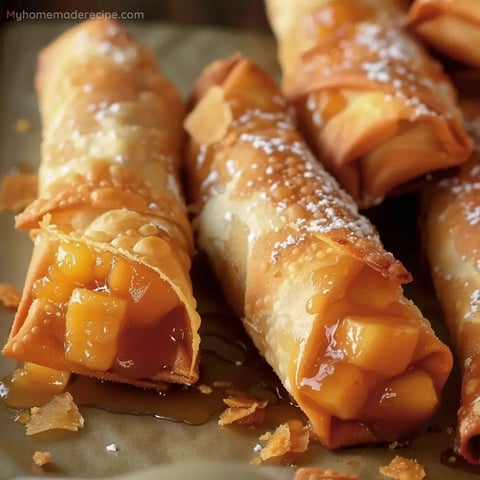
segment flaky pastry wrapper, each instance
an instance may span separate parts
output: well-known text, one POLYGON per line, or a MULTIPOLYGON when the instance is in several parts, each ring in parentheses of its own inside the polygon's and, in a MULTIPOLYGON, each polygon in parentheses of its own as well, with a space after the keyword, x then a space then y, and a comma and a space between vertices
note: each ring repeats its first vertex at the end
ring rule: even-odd
POLYGON ((193 239, 181 193, 178 174, 184 107, 175 87, 158 72, 152 52, 134 41, 122 26, 111 20, 96 19, 81 24, 67 31, 41 52, 36 79, 43 127, 42 158, 39 170, 39 197, 16 218, 16 227, 33 229, 34 250, 19 308, 3 355, 56 369, 137 385, 162 388, 172 382, 190 384, 198 379, 199 318, 189 276, 193 239))
POLYGON ((295 3, 288 0, 266 0, 268 17, 278 42, 279 59, 282 68, 284 92, 297 108, 301 129, 315 152, 327 168, 362 207, 369 207, 380 202, 386 195, 413 187, 423 175, 460 164, 467 160, 471 148, 470 141, 462 125, 461 115, 456 105, 456 94, 449 80, 418 42, 403 29, 404 12, 394 0, 301 0, 295 3))
POLYGON ((424 207, 423 238, 426 252, 429 259, 436 292, 444 310, 446 319, 456 351, 462 376, 461 406, 458 413, 457 448, 461 455, 471 463, 480 464, 480 289, 480 252, 479 248, 480 234, 479 230, 480 218, 480 97, 463 100, 462 106, 466 119, 466 124, 474 139, 474 151, 468 163, 462 166, 458 175, 444 179, 429 190, 425 197, 424 207))
POLYGON ((438 407, 440 392, 452 366, 451 352, 435 336, 428 322, 414 305, 403 296, 401 284, 410 280, 410 275, 393 256, 385 251, 372 224, 358 213, 355 203, 313 157, 296 129, 294 118, 278 88, 267 74, 246 58, 236 56, 211 64, 196 82, 191 99, 193 109, 184 123, 190 136, 187 152, 189 191, 197 215, 194 221, 199 249, 206 252, 226 296, 259 350, 276 372, 287 390, 311 421, 316 436, 324 445, 333 448, 349 445, 389 441, 411 435, 438 407))

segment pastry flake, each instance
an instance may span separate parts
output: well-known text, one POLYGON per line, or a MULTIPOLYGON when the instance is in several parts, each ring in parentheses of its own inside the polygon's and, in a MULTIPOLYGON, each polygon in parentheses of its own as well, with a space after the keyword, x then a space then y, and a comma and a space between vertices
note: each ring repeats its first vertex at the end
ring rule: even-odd
POLYGON ((324 470, 316 468, 305 467, 297 470, 294 480, 359 480, 359 477, 355 475, 350 475, 344 474, 331 470, 324 470))
POLYGON ((266 442, 259 455, 262 461, 266 461, 272 458, 283 457, 290 453, 302 453, 306 451, 308 447, 310 439, 310 433, 308 428, 303 425, 303 423, 297 420, 290 420, 285 423, 278 426, 274 432, 268 432, 259 437, 261 442, 266 442))
POLYGON ((426 475, 425 471, 422 465, 415 460, 402 457, 403 456, 395 456, 388 466, 380 467, 379 472, 386 477, 396 480, 422 480, 426 475))
POLYGON ((265 413, 265 409, 268 403, 267 401, 260 401, 254 398, 246 397, 231 396, 222 400, 228 407, 220 416, 218 422, 219 426, 224 426, 232 424, 245 425, 257 425, 263 423, 265 413))
POLYGON ((47 465, 51 463, 52 459, 51 453, 47 451, 35 451, 32 457, 32 458, 34 462, 37 466, 43 466, 47 465))
POLYGON ((26 435, 34 435, 46 431, 54 429, 62 429, 76 432, 84 426, 84 420, 78 409, 70 393, 66 392, 65 393, 54 396, 50 401, 43 405, 38 407, 32 407, 30 410, 30 417, 26 425, 26 435))
POLYGON ((5 283, 0 283, 0 300, 6 308, 12 308, 16 309, 19 304, 21 296, 21 292, 12 285, 5 283))

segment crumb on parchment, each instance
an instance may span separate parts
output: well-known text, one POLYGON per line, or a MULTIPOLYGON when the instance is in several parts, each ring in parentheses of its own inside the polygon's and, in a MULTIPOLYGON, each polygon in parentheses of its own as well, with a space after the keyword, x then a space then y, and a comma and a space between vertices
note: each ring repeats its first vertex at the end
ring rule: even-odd
POLYGON ((403 457, 396 455, 388 466, 380 467, 379 470, 382 475, 395 480, 422 480, 426 475, 425 471, 422 465, 417 462, 416 460, 403 457))
POLYGON ((0 283, 0 300, 6 308, 17 308, 20 302, 21 292, 12 285, 5 283, 0 283))
POLYGON ((32 407, 30 410, 30 417, 26 425, 26 435, 32 435, 49 430, 56 429, 62 429, 76 431, 84 426, 84 420, 78 409, 69 391, 59 395, 55 395, 49 402, 39 407, 32 407))
POLYGON ((199 384, 197 387, 198 390, 203 394, 211 394, 213 391, 212 387, 209 386, 204 384, 199 384))
POLYGON ((23 118, 19 118, 14 122, 13 126, 15 131, 19 133, 26 133, 31 130, 32 124, 32 123, 29 119, 23 118))
POLYGON ((51 463, 52 458, 50 452, 46 451, 35 451, 35 452, 32 457, 32 458, 34 462, 37 466, 43 466, 48 464, 51 463))
POLYGON ((268 432, 259 437, 259 441, 266 443, 259 450, 259 454, 253 458, 251 463, 256 464, 266 461, 272 458, 281 457, 291 453, 302 453, 307 450, 310 440, 310 429, 298 420, 288 420, 287 422, 280 425, 276 428, 274 432, 268 432))
POLYGON ((222 426, 233 424, 248 425, 257 425, 263 422, 265 414, 265 408, 269 402, 265 401, 261 401, 251 397, 244 396, 242 397, 230 396, 222 400, 229 407, 219 416, 218 424, 222 426))
POLYGON ((359 477, 355 475, 350 475, 341 473, 331 470, 324 470, 316 468, 305 467, 297 470, 294 480, 359 480, 359 477))

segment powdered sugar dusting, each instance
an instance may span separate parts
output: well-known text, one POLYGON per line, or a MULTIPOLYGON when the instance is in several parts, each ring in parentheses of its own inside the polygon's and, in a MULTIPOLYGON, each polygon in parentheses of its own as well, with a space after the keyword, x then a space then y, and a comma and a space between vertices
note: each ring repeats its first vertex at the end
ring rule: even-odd
POLYGON ((462 207, 465 219, 469 225, 474 226, 480 224, 480 115, 465 122, 465 126, 473 141, 473 154, 470 160, 467 164, 463 165, 459 174, 454 176, 443 179, 438 183, 439 187, 450 191, 456 198, 456 202, 462 207))
POLYGON ((469 309, 467 313, 464 315, 464 319, 466 319, 466 320, 471 318, 480 311, 480 290, 476 288, 472 293, 470 297, 469 309))
MULTIPOLYGON (((246 108, 242 113, 235 102, 235 117, 223 140, 223 146, 208 147, 213 154, 206 154, 211 163, 205 171, 205 151, 197 161, 197 166, 201 165, 205 173, 202 179, 202 196, 205 203, 211 197, 228 189, 231 196, 247 202, 244 210, 249 217, 243 220, 249 225, 256 222, 252 220, 258 210, 273 212, 268 220, 270 230, 277 233, 276 240, 272 246, 270 261, 275 263, 282 251, 294 249, 301 243, 318 235, 332 235, 343 243, 354 245, 360 242, 373 242, 381 255, 387 255, 380 243, 376 230, 367 218, 359 214, 357 206, 351 197, 341 189, 336 181, 313 156, 303 140, 294 128, 295 120, 284 106, 272 100, 270 109, 246 108), (290 125, 289 129, 279 128, 279 123, 290 125)), ((249 243, 257 242, 259 232, 250 226, 249 243)))
MULTIPOLYGON (((422 48, 403 28, 401 14, 391 15, 381 9, 360 21, 356 19, 345 19, 339 24, 325 23, 322 13, 332 7, 324 6, 311 13, 311 22, 322 24, 322 29, 327 28, 330 32, 326 37, 325 45, 320 37, 316 48, 311 51, 302 67, 303 72, 294 74, 300 78, 304 75, 328 80, 329 77, 350 79, 356 76, 361 83, 362 77, 377 84, 380 89, 384 90, 386 100, 396 97, 404 102, 409 111, 409 118, 412 122, 419 117, 430 116, 445 118, 449 116, 448 110, 440 100, 443 95, 440 84, 445 82, 438 74, 439 66, 435 63, 423 52, 422 48), (431 100, 432 95, 436 97, 435 107, 431 100), (432 82, 432 73, 436 78, 432 82), (334 38, 336 43, 332 44, 334 38)), ((317 126, 323 123, 312 103, 312 98, 307 99, 307 108, 317 117, 312 119, 317 126)), ((305 86, 311 82, 303 80, 305 86)))
POLYGON ((465 217, 469 224, 473 226, 479 224, 480 222, 480 206, 478 205, 474 205, 470 206, 465 207, 465 217))

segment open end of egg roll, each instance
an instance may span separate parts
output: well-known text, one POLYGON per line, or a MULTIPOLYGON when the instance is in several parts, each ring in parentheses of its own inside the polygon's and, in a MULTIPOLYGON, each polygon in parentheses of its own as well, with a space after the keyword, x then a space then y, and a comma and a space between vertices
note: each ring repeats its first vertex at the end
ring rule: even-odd
MULTIPOLYGON (((139 260, 143 254, 134 259, 117 249, 46 228, 36 234, 34 251, 25 286, 25 291, 9 339, 3 351, 4 355, 61 370, 144 386, 163 387, 163 382, 194 383, 197 379, 196 367, 198 343, 189 318, 190 306, 186 307, 184 296, 178 288, 179 276, 171 275, 177 282, 139 260)), ((175 262, 179 261, 165 239, 152 237, 136 239, 136 253, 145 254, 148 249, 155 249, 157 258, 163 257, 163 272, 175 273, 175 262)))

